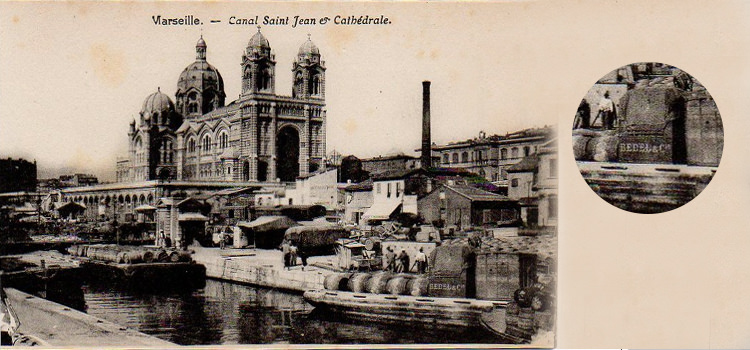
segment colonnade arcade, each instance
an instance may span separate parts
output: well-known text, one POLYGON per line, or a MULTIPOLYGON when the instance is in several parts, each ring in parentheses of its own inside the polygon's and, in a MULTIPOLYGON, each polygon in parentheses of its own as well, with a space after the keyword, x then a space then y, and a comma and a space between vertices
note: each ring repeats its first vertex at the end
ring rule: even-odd
POLYGON ((85 206, 84 215, 84 219, 95 220, 100 219, 111 220, 116 218, 119 222, 127 219, 134 220, 136 212, 135 209, 144 205, 154 206, 156 202, 153 189, 149 190, 140 189, 136 191, 103 191, 100 193, 82 194, 72 193, 63 193, 62 202, 74 202, 85 206), (130 218, 126 217, 127 214, 133 214, 130 218))

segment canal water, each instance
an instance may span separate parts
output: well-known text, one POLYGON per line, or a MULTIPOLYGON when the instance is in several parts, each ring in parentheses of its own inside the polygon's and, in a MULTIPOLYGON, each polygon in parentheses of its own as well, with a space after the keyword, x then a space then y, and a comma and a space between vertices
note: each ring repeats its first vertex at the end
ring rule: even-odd
POLYGON ((458 343, 496 343, 500 341, 491 334, 481 330, 459 331, 432 330, 408 325, 375 325, 340 319, 335 315, 323 314, 305 302, 301 295, 269 289, 218 281, 209 279, 204 289, 187 292, 172 292, 148 293, 119 289, 110 285, 98 285, 88 282, 83 288, 87 313, 165 340, 183 345, 229 344, 266 344, 277 343, 300 344, 363 344, 458 343))

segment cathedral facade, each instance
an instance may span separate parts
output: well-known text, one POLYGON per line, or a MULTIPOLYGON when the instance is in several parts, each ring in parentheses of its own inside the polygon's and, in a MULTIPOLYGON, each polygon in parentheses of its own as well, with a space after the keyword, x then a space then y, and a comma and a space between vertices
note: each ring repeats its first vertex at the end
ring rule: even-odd
POLYGON ((259 30, 250 40, 242 56, 241 96, 236 100, 225 105, 224 81, 219 71, 206 61, 207 45, 201 36, 196 46, 196 60, 183 70, 177 82, 176 103, 158 89, 146 98, 140 110, 138 124, 135 119, 129 124, 129 155, 117 162, 117 182, 132 182, 154 180, 248 182, 294 181, 297 177, 317 170, 322 164, 325 153, 326 125, 325 94, 325 65, 318 48, 309 38, 300 46, 292 66, 293 88, 290 95, 276 94, 276 59, 269 42, 259 30))

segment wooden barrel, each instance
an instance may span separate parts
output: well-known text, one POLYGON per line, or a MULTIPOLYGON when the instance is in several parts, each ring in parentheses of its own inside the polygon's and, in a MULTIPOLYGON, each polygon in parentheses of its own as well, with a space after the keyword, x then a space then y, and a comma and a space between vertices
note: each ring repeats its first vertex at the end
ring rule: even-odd
POLYGON ((155 255, 152 251, 148 250, 144 250, 140 251, 142 252, 143 261, 147 263, 151 263, 154 262, 155 256, 155 255))
POLYGON ((106 250, 103 255, 104 260, 110 262, 119 263, 119 256, 120 252, 118 250, 114 249, 109 249, 111 250, 106 250))
POLYGON ((364 240, 365 249, 369 251, 378 251, 380 250, 381 242, 379 238, 371 237, 369 237, 364 240))
POLYGON ((347 285, 349 281, 351 274, 341 273, 334 273, 325 277, 324 282, 324 289, 330 290, 347 291, 347 285))
POLYGON ((376 273, 368 280, 367 287, 368 292, 376 294, 380 294, 387 293, 387 285, 388 281, 393 277, 393 274, 389 272, 385 272, 381 271, 376 273))
POLYGON ((160 249, 155 252, 155 261, 162 262, 168 262, 169 260, 169 254, 164 250, 162 249, 160 249))
POLYGON ((179 252, 178 253, 178 261, 181 262, 190 262, 192 261, 192 257, 189 251, 181 251, 179 252))
POLYGON ((406 275, 400 275, 392 278, 388 280, 386 288, 388 292, 393 295, 406 295, 410 294, 410 290, 408 288, 408 282, 414 278, 410 276, 406 275))
POLYGON ((170 251, 169 254, 169 261, 172 262, 179 262, 180 260, 180 254, 176 251, 170 251))
POLYGON ((408 282, 409 294, 413 296, 428 296, 428 291, 429 281, 427 277, 423 276, 418 276, 420 277, 413 278, 408 282))
POLYGON ((592 160, 592 154, 587 153, 587 144, 591 141, 591 137, 586 135, 573 135, 573 147, 574 159, 578 161, 588 161, 592 160))
POLYGON ((139 250, 129 250, 131 251, 126 251, 122 252, 123 255, 123 259, 124 263, 132 264, 135 263, 140 263, 144 262, 144 252, 139 250))
MULTIPOLYGON (((591 140, 590 145, 593 144, 593 150, 592 157, 594 161, 603 162, 614 161, 618 161, 618 155, 619 139, 616 135, 612 134, 606 134, 599 137, 595 138, 591 140)), ((587 147, 591 149, 591 146, 587 147)))
POLYGON ((83 245, 80 250, 79 253, 80 255, 78 256, 87 257, 88 251, 89 246, 87 245, 83 245))
POLYGON ((91 259, 97 259, 97 255, 100 248, 96 246, 89 246, 87 250, 87 254, 86 256, 91 259))
POLYGON ((361 293, 367 291, 367 284, 372 275, 368 273, 354 273, 349 279, 347 285, 349 291, 361 293))

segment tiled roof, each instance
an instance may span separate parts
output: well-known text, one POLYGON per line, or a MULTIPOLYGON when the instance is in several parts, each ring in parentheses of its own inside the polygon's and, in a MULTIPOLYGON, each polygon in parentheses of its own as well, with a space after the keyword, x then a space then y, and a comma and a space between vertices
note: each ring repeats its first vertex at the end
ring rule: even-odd
POLYGON ((353 192, 370 191, 373 189, 373 181, 370 179, 367 180, 359 183, 350 184, 344 187, 344 190, 349 192, 353 192))
POLYGON ((507 172, 527 172, 534 171, 538 165, 539 159, 537 155, 532 155, 524 158, 519 162, 513 165, 507 169, 507 172))
POLYGON ((372 179, 376 181, 380 180, 401 179, 418 172, 423 171, 422 169, 401 169, 397 170, 387 170, 380 172, 371 174, 372 179))
POLYGON ((472 201, 513 201, 512 199, 474 187, 466 185, 446 185, 445 187, 467 198, 472 201))

